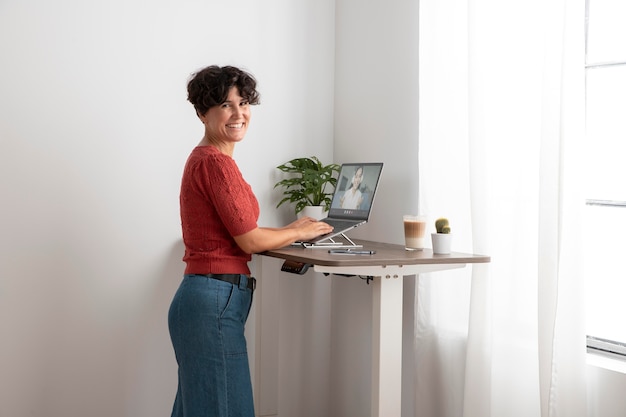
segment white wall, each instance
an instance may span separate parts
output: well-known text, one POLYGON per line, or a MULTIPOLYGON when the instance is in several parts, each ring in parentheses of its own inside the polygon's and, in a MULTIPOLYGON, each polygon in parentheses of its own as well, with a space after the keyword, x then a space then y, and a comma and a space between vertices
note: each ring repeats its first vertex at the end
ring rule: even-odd
MULTIPOLYGON (((370 223, 351 232, 351 236, 392 243, 403 244, 402 214, 417 213, 418 206, 418 2, 395 0, 365 3, 359 0, 337 0, 336 29, 335 160, 340 162, 361 161, 381 161, 385 164, 370 223)), ((372 287, 360 279, 335 277, 333 281, 332 304, 332 333, 331 368, 333 372, 331 402, 332 416, 370 416, 372 287)), ((403 404, 403 416, 413 416, 413 353, 412 340, 414 319, 413 298, 415 281, 414 277, 405 279, 404 285, 403 404)))
POLYGON ((594 363, 587 366, 588 410, 587 415, 590 417, 623 417, 626 413, 626 397, 623 395, 626 388, 626 367, 622 362, 617 364, 609 359, 602 358, 598 361, 598 355, 594 355, 590 361, 594 363), (605 362, 601 366, 597 362, 605 362))
MULTIPOLYGON (((184 93, 189 73, 207 64, 235 64, 248 69, 258 77, 263 104, 254 109, 249 135, 234 155, 261 202, 261 224, 278 225, 288 219, 288 210, 274 210, 278 195, 272 188, 278 173, 274 166, 303 153, 332 159, 333 119, 334 2, 327 0, 294 1, 156 1, 11 0, 0 2, 0 192, 2 203, 0 222, 0 415, 16 417, 127 416, 132 417, 169 415, 175 391, 176 368, 167 330, 167 308, 183 271, 178 210, 178 191, 181 171, 189 150, 201 139, 202 130, 184 93)), ((289 398, 280 397, 285 409, 293 408, 289 398)), ((283 291, 299 291, 295 282, 283 291)), ((291 323, 280 324, 289 332, 291 323)))

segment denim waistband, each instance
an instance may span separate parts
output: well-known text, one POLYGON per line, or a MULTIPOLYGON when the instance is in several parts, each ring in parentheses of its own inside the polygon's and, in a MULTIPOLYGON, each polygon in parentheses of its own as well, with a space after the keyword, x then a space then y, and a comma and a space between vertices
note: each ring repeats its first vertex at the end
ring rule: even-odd
POLYGON ((242 278, 246 279, 247 282, 245 287, 254 291, 256 284, 256 278, 248 276, 244 274, 191 274, 193 275, 205 277, 219 280, 223 281, 228 282, 236 286, 240 285, 242 278))

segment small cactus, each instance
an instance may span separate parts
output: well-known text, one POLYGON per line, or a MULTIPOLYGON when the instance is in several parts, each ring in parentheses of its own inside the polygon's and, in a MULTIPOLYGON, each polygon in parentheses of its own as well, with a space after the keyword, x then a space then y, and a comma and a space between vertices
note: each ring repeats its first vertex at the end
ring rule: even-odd
POLYGON ((449 234, 451 232, 451 228, 450 228, 448 219, 444 218, 439 218, 435 221, 435 225, 437 233, 445 234, 449 234))

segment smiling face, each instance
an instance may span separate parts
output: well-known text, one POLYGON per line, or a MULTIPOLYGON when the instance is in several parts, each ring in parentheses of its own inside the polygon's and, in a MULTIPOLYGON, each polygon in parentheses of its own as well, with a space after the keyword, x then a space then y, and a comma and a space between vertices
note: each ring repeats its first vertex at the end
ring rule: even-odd
POLYGON ((199 116, 205 127, 205 134, 204 141, 221 148, 226 147, 232 149, 233 145, 242 140, 245 136, 249 124, 250 116, 250 103, 242 97, 236 87, 231 87, 228 94, 226 101, 218 105, 211 107, 204 115, 199 116))
POLYGON ((354 175, 352 180, 353 188, 356 189, 359 187, 362 181, 363 177, 363 170, 360 166, 356 171, 354 175))

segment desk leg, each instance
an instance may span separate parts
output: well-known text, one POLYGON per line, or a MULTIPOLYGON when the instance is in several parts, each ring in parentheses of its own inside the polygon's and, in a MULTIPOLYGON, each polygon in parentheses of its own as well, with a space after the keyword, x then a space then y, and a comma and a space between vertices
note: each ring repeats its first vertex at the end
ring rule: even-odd
POLYGON ((372 356, 372 417, 401 417, 402 345, 402 319, 403 281, 402 276, 393 274, 374 278, 373 283, 373 311, 372 356))

